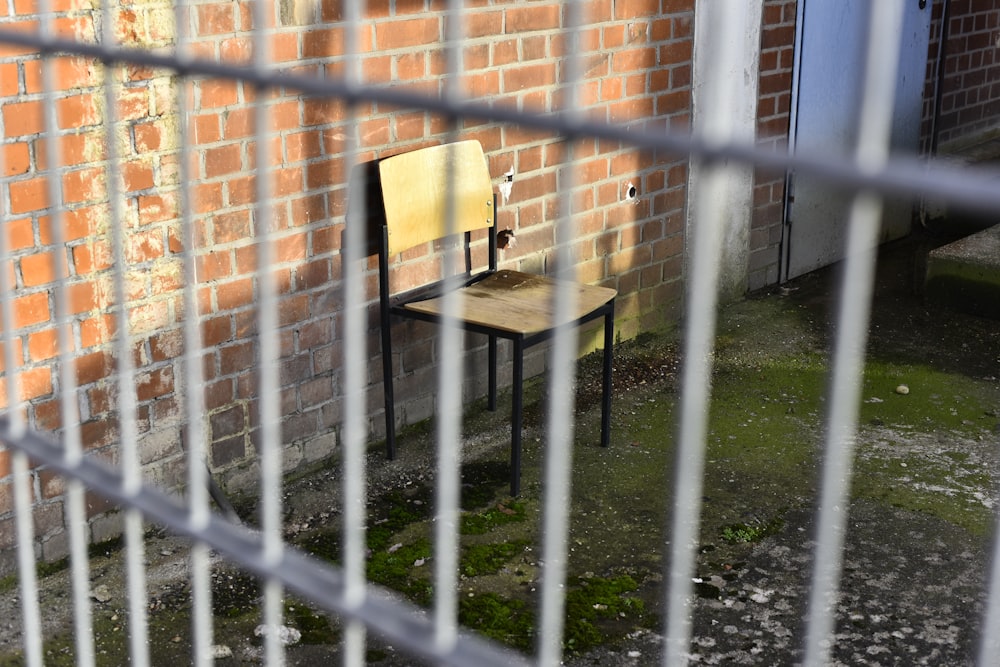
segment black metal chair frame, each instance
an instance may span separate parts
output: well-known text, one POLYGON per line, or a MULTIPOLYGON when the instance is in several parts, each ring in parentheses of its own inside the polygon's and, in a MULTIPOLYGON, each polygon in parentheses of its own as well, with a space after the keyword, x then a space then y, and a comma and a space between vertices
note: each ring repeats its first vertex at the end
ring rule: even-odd
MULTIPOLYGON (((442 295, 446 281, 435 282, 395 296, 390 296, 389 282, 388 227, 382 223, 378 250, 380 299, 380 313, 387 456, 391 461, 396 455, 395 411, 391 324, 393 316, 436 323, 442 321, 441 317, 406 309, 405 304, 442 295)), ((488 409, 495 412, 497 405, 497 339, 511 340, 512 346, 511 468, 510 491, 516 498, 520 493, 520 480, 523 427, 523 357, 526 349, 551 338, 555 334, 553 328, 529 335, 517 334, 459 320, 458 324, 464 330, 486 335, 488 339, 488 409)), ((601 446, 606 448, 610 442, 610 426, 614 321, 614 297, 608 302, 575 321, 573 326, 581 326, 600 317, 604 317, 604 335, 602 397, 601 446)), ((496 199, 494 195, 493 207, 493 223, 488 228, 488 269, 473 274, 470 245, 471 232, 464 232, 465 271, 461 278, 463 286, 470 286, 497 272, 497 256, 496 199)))

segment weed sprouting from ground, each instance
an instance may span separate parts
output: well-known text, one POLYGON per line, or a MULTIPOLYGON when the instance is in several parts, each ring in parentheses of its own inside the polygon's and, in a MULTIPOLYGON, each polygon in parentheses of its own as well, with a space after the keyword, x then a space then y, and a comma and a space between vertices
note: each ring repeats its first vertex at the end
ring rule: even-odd
POLYGON ((767 522, 755 521, 724 526, 721 531, 722 539, 731 544, 745 544, 754 543, 779 532, 784 527, 784 521, 779 518, 767 522))

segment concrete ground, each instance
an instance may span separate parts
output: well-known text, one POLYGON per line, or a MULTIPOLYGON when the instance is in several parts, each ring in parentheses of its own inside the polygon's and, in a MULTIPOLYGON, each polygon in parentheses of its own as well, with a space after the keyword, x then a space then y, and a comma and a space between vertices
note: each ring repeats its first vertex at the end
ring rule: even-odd
MULTIPOLYGON (((873 314, 854 481, 832 659, 840 665, 969 665, 975 662, 995 520, 1000 411, 1000 322, 926 306, 921 290, 925 252, 944 241, 924 234, 890 246, 882 254, 873 314), (909 393, 896 393, 905 384, 909 393)), ((694 605, 693 663, 791 665, 801 659, 813 556, 816 473, 819 468, 823 387, 793 373, 777 383, 786 390, 774 392, 773 376, 790 367, 810 368, 812 354, 825 359, 839 276, 835 269, 810 275, 726 309, 721 316, 719 378, 730 375, 730 364, 759 368, 758 383, 745 373, 733 374, 749 381, 738 390, 745 395, 740 426, 726 425, 723 406, 713 405, 714 437, 741 440, 754 419, 775 419, 763 405, 783 395, 798 423, 785 428, 786 441, 752 442, 770 430, 751 432, 743 456, 762 449, 758 469, 743 469, 742 477, 712 469, 732 466, 718 454, 742 454, 710 444, 699 576, 699 598, 694 605), (741 548, 719 539, 717 513, 752 527, 780 519, 764 538, 741 548), (798 439, 806 440, 808 452, 795 461, 786 454, 798 439), (788 475, 797 465, 802 477, 794 481, 788 475), (818 404, 808 397, 818 390, 818 404)), ((660 636, 645 631, 626 641, 615 654, 615 664, 658 664, 660 636)), ((599 650, 573 664, 607 664, 613 654, 599 650)), ((717 381, 716 392, 728 393, 717 381)))
MULTIPOLYGON (((842 665, 973 664, 994 532, 1000 437, 1000 322, 926 305, 921 292, 924 257, 940 240, 924 234, 892 245, 882 253, 871 331, 833 658, 842 665)), ((814 273, 721 309, 693 619, 692 661, 697 664, 793 664, 800 659, 811 569, 817 477, 822 465, 822 422, 837 271, 814 273)), ((582 362, 573 478, 568 591, 576 604, 570 614, 566 665, 659 665, 662 626, 662 572, 671 492, 680 344, 674 331, 622 344, 616 351, 613 445, 599 448, 598 359, 582 362)), ((522 498, 507 498, 507 405, 494 414, 473 406, 465 423, 464 474, 467 513, 486 522, 483 533, 464 533, 460 593, 467 624, 528 651, 542 555, 539 536, 544 456, 544 383, 537 379, 529 390, 522 498)), ((373 573, 414 599, 427 594, 433 495, 432 427, 425 425, 402 433, 399 460, 387 462, 378 446, 369 455, 370 536, 383 526, 382 542, 371 540, 373 573), (402 567, 391 569, 392 558, 409 554, 402 567)), ((154 664, 186 663, 190 658, 189 595, 185 541, 152 532, 147 548, 154 664)), ((339 463, 290 480, 285 493, 287 539, 321 557, 337 560, 339 463)), ((218 665, 260 662, 260 640, 252 633, 259 620, 256 586, 220 561, 215 570, 216 641, 223 656, 218 665)), ((124 664, 126 618, 120 557, 109 547, 92 564, 96 637, 104 664, 124 664)), ((286 623, 303 631, 303 640, 287 649, 291 665, 335 664, 340 624, 290 600, 286 623)), ((73 663, 65 571, 42 578, 47 664, 73 663)), ((11 619, 0 624, 0 664, 18 664, 19 625, 11 619)), ((411 665, 417 662, 373 641, 368 662, 378 665, 411 665)), ((16 619, 16 588, 0 593, 0 618, 16 619)), ((237 503, 248 517, 253 515, 252 498, 237 503)))

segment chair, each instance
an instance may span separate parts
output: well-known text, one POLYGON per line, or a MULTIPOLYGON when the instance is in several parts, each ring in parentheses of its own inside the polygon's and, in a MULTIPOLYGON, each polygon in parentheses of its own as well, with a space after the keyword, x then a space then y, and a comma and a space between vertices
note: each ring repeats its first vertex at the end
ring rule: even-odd
POLYGON ((574 322, 578 325, 604 317, 604 335, 601 446, 609 445, 614 304, 616 289, 580 284, 574 286, 577 295, 576 310, 566 322, 554 322, 552 305, 558 281, 544 276, 497 269, 497 231, 495 223, 496 200, 482 146, 475 140, 430 147, 382 159, 378 167, 385 216, 379 242, 380 317, 385 405, 387 456, 392 460, 396 454, 391 323, 393 316, 439 323, 443 314, 443 279, 396 295, 390 295, 390 259, 403 251, 447 236, 448 213, 453 213, 452 232, 464 234, 465 270, 459 278, 463 295, 459 324, 465 330, 488 336, 488 409, 496 410, 497 382, 497 338, 511 340, 513 348, 511 459, 511 496, 519 496, 523 415, 523 357, 525 349, 551 337, 556 325, 574 322), (488 228, 488 267, 474 273, 470 249, 471 231, 488 228))

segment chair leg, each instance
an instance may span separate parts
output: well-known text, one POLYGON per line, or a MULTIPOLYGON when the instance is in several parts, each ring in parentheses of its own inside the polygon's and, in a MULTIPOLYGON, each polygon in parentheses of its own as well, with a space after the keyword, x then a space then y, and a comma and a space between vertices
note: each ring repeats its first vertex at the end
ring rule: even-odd
POLYGON ((516 497, 520 494, 520 480, 523 418, 523 345, 521 339, 514 339, 512 357, 513 367, 512 400, 511 449, 511 496, 516 497))
POLYGON ((394 410, 394 401, 390 326, 387 314, 383 313, 381 331, 383 374, 384 399, 385 413, 385 430, 387 458, 393 460, 396 454, 394 410))
POLYGON ((496 411, 497 401, 497 336, 493 335, 489 335, 488 350, 488 409, 491 411, 496 411))
POLYGON ((610 310, 605 316, 602 393, 601 447, 607 447, 610 442, 610 424, 612 393, 613 342, 614 330, 614 311, 612 302, 610 310))

